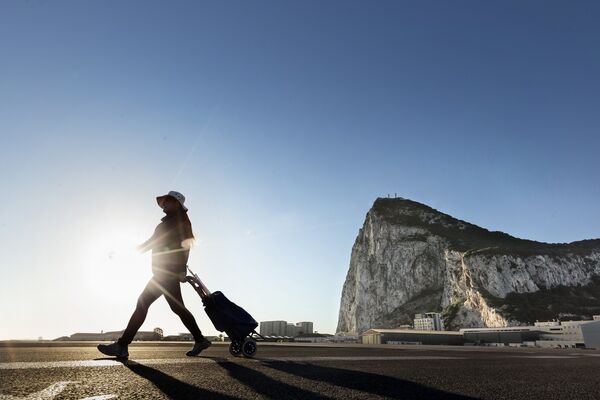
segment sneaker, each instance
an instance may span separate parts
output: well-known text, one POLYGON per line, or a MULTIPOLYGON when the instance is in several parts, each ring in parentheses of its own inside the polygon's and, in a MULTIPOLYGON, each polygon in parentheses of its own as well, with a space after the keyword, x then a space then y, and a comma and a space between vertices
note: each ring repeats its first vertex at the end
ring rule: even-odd
POLYGON ((119 344, 117 341, 113 343, 108 345, 103 344, 99 344, 97 347, 100 352, 104 354, 109 356, 113 356, 119 358, 128 358, 129 354, 128 353, 128 346, 119 344))
POLYGON ((202 351, 207 348, 211 346, 212 343, 208 340, 204 338, 202 341, 196 341, 192 349, 185 354, 188 356, 197 356, 202 351))

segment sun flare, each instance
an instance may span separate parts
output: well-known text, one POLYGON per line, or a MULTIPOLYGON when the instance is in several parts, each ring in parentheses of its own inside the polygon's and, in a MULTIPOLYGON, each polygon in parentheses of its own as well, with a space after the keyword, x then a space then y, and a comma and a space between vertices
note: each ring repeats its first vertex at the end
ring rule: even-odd
POLYGON ((142 254, 135 248, 150 236, 135 227, 125 225, 99 229, 87 239, 86 264, 86 277, 92 288, 101 291, 109 288, 116 291, 122 289, 126 290, 131 284, 145 280, 150 272, 150 257, 148 253, 142 254))

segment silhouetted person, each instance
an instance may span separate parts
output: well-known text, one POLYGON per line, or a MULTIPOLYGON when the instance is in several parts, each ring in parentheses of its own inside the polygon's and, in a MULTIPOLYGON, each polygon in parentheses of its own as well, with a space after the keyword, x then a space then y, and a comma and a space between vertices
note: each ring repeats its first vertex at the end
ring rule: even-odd
POLYGON ((195 341, 194 348, 185 354, 189 356, 195 356, 212 344, 203 336, 193 316, 184 306, 181 293, 180 282, 185 282, 186 268, 189 255, 189 250, 194 238, 190 221, 187 215, 188 210, 184 205, 185 198, 180 192, 170 191, 167 195, 156 197, 157 202, 166 214, 156 228, 151 238, 137 248, 142 252, 152 250, 152 267, 153 275, 138 299, 136 308, 122 336, 114 343, 107 345, 102 344, 98 345, 98 350, 107 355, 122 358, 128 357, 128 346, 145 320, 149 306, 163 294, 172 311, 176 313, 193 336, 195 341))

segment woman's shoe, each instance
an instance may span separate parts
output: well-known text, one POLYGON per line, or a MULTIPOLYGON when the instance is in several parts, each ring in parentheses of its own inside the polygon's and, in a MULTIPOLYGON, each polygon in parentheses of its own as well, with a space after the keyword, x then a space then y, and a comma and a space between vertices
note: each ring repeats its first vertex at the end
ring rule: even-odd
POLYGON ((201 341, 196 341, 192 349, 185 354, 188 356, 197 356, 202 351, 207 348, 211 346, 211 342, 205 338, 201 341))
POLYGON ((117 341, 113 343, 108 345, 103 344, 99 344, 97 347, 100 352, 104 354, 109 356, 113 356, 119 358, 128 358, 129 354, 128 353, 128 346, 119 344, 117 341))

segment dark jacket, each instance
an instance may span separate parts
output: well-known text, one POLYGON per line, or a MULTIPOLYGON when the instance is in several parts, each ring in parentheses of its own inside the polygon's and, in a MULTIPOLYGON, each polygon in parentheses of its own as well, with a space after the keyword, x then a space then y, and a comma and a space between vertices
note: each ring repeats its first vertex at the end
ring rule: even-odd
POLYGON ((154 233, 150 239, 140 246, 143 252, 152 249, 152 266, 154 275, 167 275, 178 274, 186 271, 186 267, 189 255, 189 247, 183 247, 182 242, 187 239, 193 239, 192 227, 186 212, 182 211, 174 214, 167 215, 161 219, 161 223, 156 227, 154 233))

